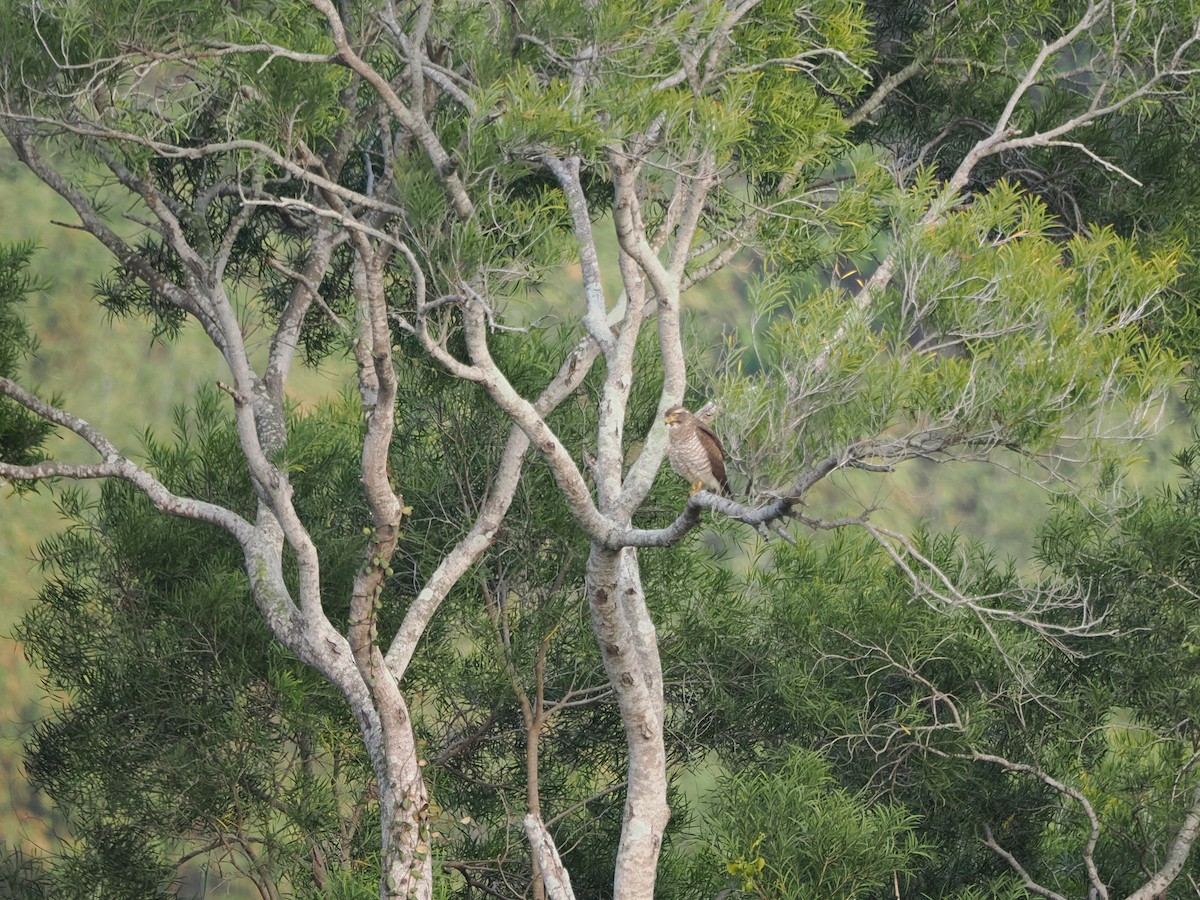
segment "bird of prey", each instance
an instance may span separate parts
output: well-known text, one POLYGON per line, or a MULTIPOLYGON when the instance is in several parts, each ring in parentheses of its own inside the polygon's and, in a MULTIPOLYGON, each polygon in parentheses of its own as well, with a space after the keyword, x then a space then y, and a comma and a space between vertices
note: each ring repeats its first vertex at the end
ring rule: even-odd
POLYGON ((675 405, 664 414, 664 421, 668 427, 667 452, 672 469, 690 483, 693 494, 702 488, 726 497, 732 496, 726 477, 723 448, 717 436, 705 422, 681 406, 675 405))

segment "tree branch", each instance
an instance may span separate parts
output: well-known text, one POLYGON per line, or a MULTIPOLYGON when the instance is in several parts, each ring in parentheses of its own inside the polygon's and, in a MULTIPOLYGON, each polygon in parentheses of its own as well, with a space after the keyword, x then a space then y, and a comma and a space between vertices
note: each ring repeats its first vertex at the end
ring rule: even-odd
POLYGON ((552 838, 540 818, 529 812, 523 821, 533 854, 537 859, 548 897, 552 900, 574 900, 574 894, 568 873, 560 858, 552 838))
MULTIPOLYGON (((474 207, 457 172, 457 160, 452 159, 420 111, 416 111, 404 103, 386 79, 353 49, 340 15, 330 0, 309 0, 311 5, 325 16, 330 25, 334 42, 340 57, 382 97, 392 115, 422 146, 430 160, 460 219, 466 220, 474 217, 474 207)), ((409 47, 410 53, 416 53, 415 48, 409 47)))
MULTIPOLYGON (((518 425, 514 424, 481 510, 469 531, 442 560, 433 574, 410 605, 386 655, 386 661, 397 680, 402 678, 421 638, 441 603, 461 577, 493 543, 518 487, 526 453, 530 444, 528 436, 518 425)), ((599 349, 590 338, 585 338, 576 345, 534 405, 535 411, 544 416, 549 414, 578 387, 599 355, 599 349)))
POLYGON ((1197 783, 1192 792, 1183 822, 1174 837, 1162 864, 1149 880, 1130 896, 1126 900, 1154 900, 1165 895, 1167 889, 1181 873, 1188 860, 1191 851, 1200 833, 1200 783, 1197 783))
POLYGON ((8 378, 0 377, 0 394, 8 397, 43 419, 66 428, 85 440, 103 459, 102 463, 87 465, 72 465, 50 461, 23 466, 0 462, 0 478, 16 481, 32 481, 49 478, 91 479, 115 477, 129 482, 143 492, 160 511, 176 516, 217 525, 231 534, 244 546, 249 546, 254 536, 253 526, 232 510, 206 502, 176 495, 147 471, 129 460, 97 429, 82 419, 43 401, 8 378))
POLYGON ((586 306, 583 324, 588 333, 608 356, 614 347, 612 332, 607 320, 607 313, 598 255, 592 230, 590 210, 580 181, 580 157, 558 158, 546 153, 541 159, 556 177, 564 193, 571 216, 579 254, 586 306))
POLYGON ((1089 822, 1089 832, 1083 856, 1090 883, 1098 900, 1109 900, 1108 889, 1100 878, 1095 864, 1094 853, 1100 834, 1100 823, 1092 804, 1082 792, 1053 777, 1037 766, 1024 763, 1014 762, 998 755, 976 752, 967 754, 947 753, 932 747, 924 747, 925 751, 941 757, 986 762, 1000 767, 1009 772, 1032 775, 1058 793, 1077 802, 1089 822))
POLYGON ((1021 879, 1027 889, 1032 893, 1050 900, 1068 900, 1063 895, 1042 886, 1036 882, 1012 855, 998 844, 995 840, 990 826, 985 824, 984 828, 985 836, 983 843, 1010 866, 1021 879))
MULTIPOLYGON (((344 187, 312 170, 282 155, 268 145, 256 140, 242 139, 214 142, 192 147, 183 147, 131 132, 33 115, 23 115, 8 111, 0 111, 0 120, 23 124, 43 126, 73 134, 80 137, 129 143, 149 149, 162 158, 197 160, 249 151, 260 155, 301 181, 338 196, 348 203, 378 210, 393 216, 403 216, 403 209, 375 198, 344 187)), ((2 129, 11 142, 28 136, 6 127, 2 129)), ((35 169, 41 178, 57 190, 56 185, 43 175, 42 169, 35 169)))

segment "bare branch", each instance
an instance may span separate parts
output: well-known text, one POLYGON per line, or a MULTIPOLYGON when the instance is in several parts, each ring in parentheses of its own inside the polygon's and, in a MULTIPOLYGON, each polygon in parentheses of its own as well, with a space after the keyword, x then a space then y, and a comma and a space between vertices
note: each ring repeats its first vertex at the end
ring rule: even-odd
MULTIPOLYGON (((463 309, 465 339, 473 364, 470 368, 475 375, 473 379, 484 387, 493 400, 526 435, 547 463, 568 505, 581 527, 593 538, 609 534, 614 525, 596 506, 592 499, 588 486, 572 456, 535 406, 521 396, 496 365, 487 343, 483 300, 476 295, 463 309)), ((464 291, 470 295, 475 293, 463 285, 464 291)))
POLYGON ((1045 142, 1043 146, 1056 146, 1069 147, 1079 150, 1106 169, 1119 175, 1139 187, 1144 187, 1143 182, 1133 176, 1117 165, 1101 157, 1081 142, 1071 141, 1051 140, 1045 142))
POLYGON ((538 861, 539 868, 550 900, 574 900, 575 896, 571 886, 569 875, 562 863, 552 838, 541 820, 532 813, 528 813, 523 821, 530 843, 531 848, 538 861))
POLYGON ((985 833, 984 844, 1008 864, 1021 879, 1027 889, 1032 893, 1050 900, 1068 900, 1063 895, 1042 886, 1037 883, 1011 854, 1000 846, 994 837, 990 826, 985 824, 984 829, 985 833))
MULTIPOLYGON (((1073 25, 1054 41, 1044 44, 1010 95, 1003 109, 986 134, 966 154, 937 197, 914 227, 919 230, 940 224, 953 206, 979 163, 985 158, 1009 150, 1033 146, 1069 145, 1080 150, 1106 168, 1128 178, 1128 174, 1078 143, 1060 140, 1067 134, 1114 113, 1150 95, 1165 78, 1194 71, 1183 64, 1184 55, 1200 40, 1200 21, 1191 36, 1181 42, 1164 66, 1154 59, 1155 69, 1140 85, 1106 103, 1102 98, 1109 85, 1109 77, 1102 77, 1093 89, 1093 99, 1085 111, 1036 134, 1019 138, 1010 124, 1018 106, 1040 79, 1048 63, 1084 37, 1103 17, 1111 7, 1111 0, 1101 0, 1090 4, 1073 25)), ((897 259, 896 251, 891 251, 852 299, 849 315, 861 315, 892 277, 897 259)), ((821 370, 827 363, 827 350, 812 361, 813 367, 821 370)), ((845 333, 844 327, 838 329, 830 345, 834 345, 845 333)))
POLYGON ((15 481, 31 481, 50 478, 90 479, 116 477, 128 481, 144 493, 160 511, 176 516, 217 525, 230 533, 244 546, 250 545, 254 536, 253 526, 234 511, 207 502, 179 496, 169 490, 146 470, 127 459, 101 432, 84 420, 42 400, 7 378, 0 377, 0 394, 9 397, 41 418, 67 428, 90 444, 103 459, 103 463, 88 465, 72 465, 55 462, 46 462, 23 466, 0 462, 0 478, 15 481))
POLYGON ((872 94, 852 113, 846 117, 846 123, 849 128, 853 128, 865 121, 882 105, 889 95, 901 87, 924 69, 928 62, 927 58, 919 58, 914 60, 907 65, 883 79, 872 94))
POLYGON ((547 827, 552 827, 573 813, 606 796, 618 791, 626 789, 628 785, 626 781, 621 781, 608 786, 597 791, 593 794, 565 808, 546 821, 547 827))
MULTIPOLYGON (((402 678, 421 638, 441 603, 461 577, 493 543, 518 487, 526 453, 530 444, 528 434, 515 424, 510 431, 506 446, 482 507, 467 535, 444 557, 431 577, 413 601, 387 652, 386 661, 397 680, 402 678)), ((555 377, 542 392, 534 406, 539 415, 547 415, 576 390, 599 355, 599 348, 586 337, 568 355, 555 377)))
MULTIPOLYGON (((1043 68, 1047 62, 1071 44, 1101 19, 1103 12, 1109 7, 1109 0, 1090 3, 1073 27, 1056 40, 1043 46, 1010 96, 996 122, 989 142, 998 142, 1009 129, 1009 124, 1017 106, 1040 77, 1043 68)), ((958 179, 958 174, 952 179, 952 183, 958 179)))
MULTIPOLYGON (((354 205, 366 207, 395 216, 403 216, 403 209, 347 188, 284 156, 268 145, 256 140, 238 139, 209 143, 193 147, 183 147, 135 133, 31 115, 22 115, 7 111, 0 111, 0 121, 10 121, 16 124, 44 126, 54 130, 103 141, 118 141, 145 147, 164 159, 180 159, 197 160, 228 155, 241 151, 250 151, 260 155, 286 171, 294 177, 326 192, 331 193, 354 205)), ((3 131, 10 141, 29 137, 13 128, 4 127, 3 131)), ((38 169, 38 175, 54 187, 58 188, 38 169)))
POLYGON ((225 338, 211 309, 206 308, 201 300, 166 278, 144 260, 105 221, 82 191, 69 181, 44 159, 27 135, 10 126, 3 113, 0 113, 0 129, 23 161, 40 178, 68 202, 82 221, 84 229, 97 238, 118 260, 160 296, 194 317, 219 348, 224 344, 225 338))
POLYGON ((586 311, 583 321, 584 327, 595 342, 609 355, 614 346, 611 328, 608 324, 606 306, 598 256, 591 226, 591 214, 580 180, 580 160, 577 156, 560 159, 548 154, 542 160, 555 176, 563 190, 571 216, 579 253, 584 293, 586 300, 586 311))
POLYGON ((1168 888, 1182 872, 1185 865, 1200 833, 1200 781, 1192 791, 1184 819, 1173 839, 1162 864, 1147 882, 1129 896, 1126 900, 1154 900, 1164 895, 1168 888))
POLYGON ((310 4, 325 16, 330 25, 334 42, 342 59, 359 75, 376 90, 400 125, 415 137, 427 154, 460 219, 468 219, 474 216, 474 207, 457 172, 457 163, 446 150, 422 113, 411 108, 403 102, 386 79, 353 49, 340 15, 330 0, 309 0, 310 4))
POLYGON ((1032 775, 1058 793, 1076 802, 1089 822, 1088 838, 1084 849, 1083 858, 1090 882, 1096 897, 1100 900, 1109 900, 1108 889, 1100 878, 1094 859, 1094 852, 1100 836, 1100 823, 1094 808, 1083 792, 1051 776, 1036 765, 1014 762, 998 755, 976 752, 967 754, 947 753, 932 747, 925 747, 925 751, 940 757, 986 762, 998 766, 1008 772, 1032 775))
POLYGON ((332 310, 321 296, 318 279, 324 272, 334 247, 338 242, 330 229, 319 228, 303 272, 295 272, 274 258, 267 259, 267 264, 282 275, 297 283, 273 340, 267 378, 273 372, 281 373, 277 377, 281 383, 285 379, 292 359, 299 344, 299 333, 310 304, 316 304, 331 322, 344 333, 349 333, 349 326, 332 310))

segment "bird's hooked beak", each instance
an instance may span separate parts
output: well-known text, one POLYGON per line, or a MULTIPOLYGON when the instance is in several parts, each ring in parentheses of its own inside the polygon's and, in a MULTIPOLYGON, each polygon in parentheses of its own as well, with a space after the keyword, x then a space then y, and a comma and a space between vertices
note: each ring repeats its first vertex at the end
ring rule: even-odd
POLYGON ((673 412, 669 412, 664 415, 664 423, 668 425, 674 424, 678 421, 679 417, 677 413, 673 412))

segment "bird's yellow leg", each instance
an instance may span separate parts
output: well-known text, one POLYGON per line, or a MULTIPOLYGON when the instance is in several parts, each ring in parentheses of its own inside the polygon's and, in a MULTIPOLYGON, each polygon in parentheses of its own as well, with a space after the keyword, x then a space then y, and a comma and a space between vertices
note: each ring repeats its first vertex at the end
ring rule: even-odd
POLYGON ((690 489, 690 495, 693 495, 699 491, 703 488, 703 480, 697 480, 691 484, 690 489))

